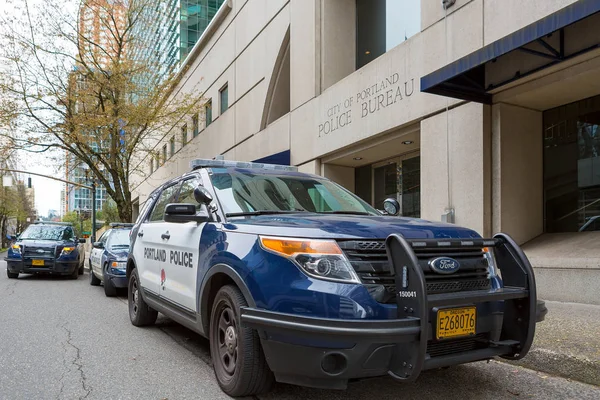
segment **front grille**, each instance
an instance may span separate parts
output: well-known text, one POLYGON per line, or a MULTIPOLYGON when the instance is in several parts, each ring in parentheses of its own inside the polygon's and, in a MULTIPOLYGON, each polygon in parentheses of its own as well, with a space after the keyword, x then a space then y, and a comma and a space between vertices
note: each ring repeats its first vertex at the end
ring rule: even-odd
POLYGON ((478 334, 470 337, 455 339, 451 339, 440 341, 428 341, 427 348, 427 353, 431 358, 449 355, 486 348, 489 346, 488 333, 478 334))
MULTIPOLYGON (((423 249, 415 248, 414 250, 425 277, 427 294, 480 290, 488 290, 490 286, 490 281, 488 277, 488 265, 480 248, 450 248, 446 247, 439 249, 423 249), (452 257, 462 265, 458 272, 447 275, 439 274, 429 269, 429 261, 440 256, 452 257)), ((384 241, 351 241, 338 241, 338 243, 363 283, 376 300, 383 303, 391 303, 395 301, 396 295, 395 278, 388 260, 384 241)))
POLYGON ((50 248, 46 247, 28 246, 24 246, 23 251, 23 258, 48 259, 55 259, 55 247, 50 248))

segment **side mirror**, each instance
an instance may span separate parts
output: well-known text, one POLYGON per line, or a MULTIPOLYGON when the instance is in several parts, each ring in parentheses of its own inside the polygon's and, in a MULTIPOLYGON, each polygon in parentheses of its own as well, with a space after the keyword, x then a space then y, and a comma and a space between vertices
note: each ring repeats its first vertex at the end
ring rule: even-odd
POLYGON ((15 241, 17 240, 17 236, 16 235, 12 235, 8 234, 6 236, 9 241, 15 241))
POLYGON ((93 248, 103 249, 104 248, 104 244, 101 242, 94 242, 93 244, 93 248))
POLYGON ((383 203, 384 209, 388 215, 391 215, 396 216, 399 214, 400 210, 400 205, 398 201, 396 199, 392 198, 387 198, 383 203))
POLYGON ((205 222, 209 220, 208 214, 204 211, 196 212, 196 205, 188 203, 172 203, 166 205, 164 214, 164 218, 165 222, 182 223, 193 221, 200 223, 205 222))
POLYGON ((196 201, 200 204, 204 204, 207 205, 211 203, 213 199, 209 191, 203 186, 200 185, 194 189, 194 197, 196 201))
POLYGON ((84 244, 86 243, 86 239, 84 238, 80 238, 78 241, 78 243, 84 244))

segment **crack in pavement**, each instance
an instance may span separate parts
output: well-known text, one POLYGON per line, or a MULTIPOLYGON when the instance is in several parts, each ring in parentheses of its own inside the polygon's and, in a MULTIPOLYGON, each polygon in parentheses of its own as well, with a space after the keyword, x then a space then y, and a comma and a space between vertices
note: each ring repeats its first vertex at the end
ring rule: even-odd
POLYGON ((72 332, 66 327, 66 323, 62 327, 67 333, 67 339, 66 343, 72 347, 76 350, 76 356, 71 363, 76 366, 80 374, 80 380, 82 387, 83 391, 87 393, 82 398, 80 395, 79 400, 86 399, 90 394, 92 392, 92 388, 88 388, 86 384, 87 379, 85 373, 83 369, 83 364, 81 360, 80 350, 77 346, 72 343, 72 332))
POLYGON ((59 381, 61 385, 60 390, 56 397, 57 400, 58 400, 62 397, 64 388, 64 384, 63 380, 68 370, 70 373, 70 369, 68 367, 65 355, 67 350, 63 341, 60 346, 63 348, 62 359, 63 357, 63 365, 65 369, 62 374, 59 380, 59 381))
POLYGON ((6 287, 6 291, 10 291, 9 292, 7 296, 10 296, 14 294, 17 283, 17 280, 13 280, 13 281, 9 283, 6 287))

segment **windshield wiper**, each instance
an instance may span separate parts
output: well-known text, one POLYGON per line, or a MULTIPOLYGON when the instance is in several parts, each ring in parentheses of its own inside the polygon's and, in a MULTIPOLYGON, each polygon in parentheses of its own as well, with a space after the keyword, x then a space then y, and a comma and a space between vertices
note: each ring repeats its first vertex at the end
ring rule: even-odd
POLYGON ((340 210, 336 211, 331 211, 317 212, 320 214, 338 214, 357 215, 373 215, 369 213, 362 211, 347 211, 340 210))
POLYGON ((297 210, 268 210, 252 211, 242 212, 230 213, 226 213, 226 217, 230 217, 251 216, 265 215, 282 214, 289 214, 302 212, 306 212, 306 210, 299 209, 297 210))

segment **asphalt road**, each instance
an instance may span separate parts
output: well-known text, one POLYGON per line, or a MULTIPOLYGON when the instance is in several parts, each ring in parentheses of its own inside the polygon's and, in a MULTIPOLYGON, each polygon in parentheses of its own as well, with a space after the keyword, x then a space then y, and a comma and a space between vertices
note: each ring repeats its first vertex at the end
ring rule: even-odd
MULTIPOLYGON (((142 329, 132 326, 129 321, 126 297, 106 298, 101 287, 90 287, 88 272, 77 281, 60 278, 24 275, 17 280, 10 280, 6 277, 4 260, 0 260, 0 399, 220 399, 229 397, 221 392, 214 378, 209 353, 209 345, 206 340, 160 315, 156 326, 142 329)), ((325 391, 278 384, 272 393, 259 399, 445 399, 600 399, 600 388, 493 361, 461 366, 449 369, 424 372, 416 384, 400 385, 388 378, 383 378, 353 383, 347 391, 325 391)))

